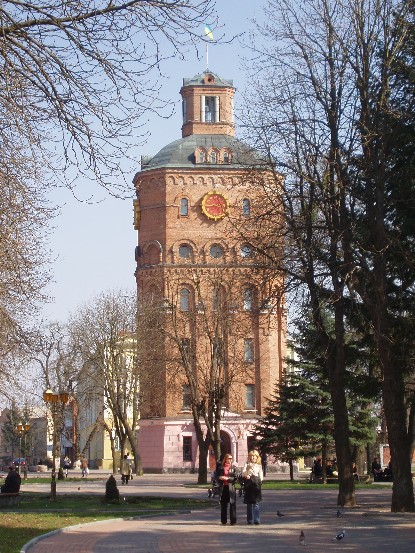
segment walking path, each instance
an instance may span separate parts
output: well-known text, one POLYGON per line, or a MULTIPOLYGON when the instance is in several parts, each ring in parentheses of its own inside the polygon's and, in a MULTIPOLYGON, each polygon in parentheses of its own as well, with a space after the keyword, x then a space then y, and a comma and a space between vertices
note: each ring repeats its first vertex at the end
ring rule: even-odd
MULTIPOLYGON (((264 490, 261 508, 261 523, 258 527, 246 525, 245 508, 240 498, 237 505, 238 523, 234 526, 221 526, 219 507, 213 509, 170 515, 112 520, 77 526, 54 532, 28 544, 21 550, 27 553, 64 553, 68 552, 87 553, 129 552, 140 553, 197 553, 203 551, 226 553, 284 553, 302 551, 317 553, 328 551, 352 551, 362 553, 380 552, 395 553, 415 553, 415 514, 400 515, 390 513, 391 490, 373 486, 357 491, 358 507, 354 509, 341 509, 341 517, 337 517, 337 490, 264 490), (341 542, 331 541, 340 530, 346 530, 345 538, 341 542), (305 533, 306 547, 300 546, 299 537, 301 531, 305 533), (284 513, 283 517, 277 517, 277 509, 284 513)), ((204 497, 205 491, 183 486, 196 482, 196 475, 147 475, 133 480, 127 487, 119 485, 120 493, 126 496, 130 494, 191 497, 204 497)), ((103 494, 106 476, 103 472, 101 481, 89 481, 85 479, 79 483, 58 482, 58 491, 73 491, 80 487, 82 492, 103 494)), ((25 483, 24 489, 30 490, 30 483, 25 483)), ((211 498, 212 503, 217 504, 217 498, 211 498)))

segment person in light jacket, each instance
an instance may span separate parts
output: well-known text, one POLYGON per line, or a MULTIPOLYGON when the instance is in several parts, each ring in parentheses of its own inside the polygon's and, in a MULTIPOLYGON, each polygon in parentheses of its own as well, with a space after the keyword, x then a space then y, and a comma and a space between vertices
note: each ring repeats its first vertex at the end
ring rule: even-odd
POLYGON ((127 485, 129 481, 131 473, 131 465, 127 454, 125 454, 120 464, 120 468, 122 483, 127 485))
POLYGON ((258 525, 260 524, 260 512, 259 503, 262 499, 262 492, 261 488, 263 477, 263 472, 261 462, 261 456, 257 450, 253 450, 249 452, 248 461, 243 468, 242 475, 244 479, 244 502, 247 506, 247 523, 258 525))

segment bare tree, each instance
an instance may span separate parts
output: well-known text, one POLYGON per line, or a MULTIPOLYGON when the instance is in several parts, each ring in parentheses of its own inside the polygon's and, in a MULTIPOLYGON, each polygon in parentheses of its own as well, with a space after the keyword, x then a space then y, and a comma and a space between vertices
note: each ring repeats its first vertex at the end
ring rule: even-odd
MULTIPOLYGON (((187 274, 185 281, 194 292, 187 297, 183 296, 183 274, 170 275, 168 281, 168 292, 165 298, 154 298, 154 302, 146 302, 145 293, 139 307, 139 334, 143 333, 147 347, 140 348, 140 352, 144 357, 140 364, 147 369, 142 371, 143 404, 153 405, 154 414, 162 413, 166 406, 158 403, 156 398, 165 398, 177 406, 177 410, 190 409, 199 448, 198 483, 206 483, 208 472, 208 451, 212 445, 217 462, 221 457, 220 430, 224 410, 240 413, 245 409, 245 382, 255 380, 255 358, 246 362, 244 349, 246 336, 250 336, 259 312, 250 305, 243 312, 242 299, 243 283, 246 283, 247 272, 240 268, 217 268, 207 270, 195 268, 187 274), (158 356, 152 356, 149 350, 153 342, 158 344, 158 356), (152 333, 158 336, 158 340, 151 340, 152 333), (157 381, 158 385, 154 386, 152 380, 157 381)), ((255 269, 251 268, 249 275, 250 282, 255 283, 255 269)), ((258 280, 258 295, 262 295, 262 288, 268 285, 258 280)), ((246 302, 255 302, 254 298, 246 298, 246 302)))
POLYGON ((326 363, 334 409, 336 449, 339 463, 339 505, 355 505, 354 487, 352 479, 350 438, 344 390, 345 364, 345 321, 352 305, 371 321, 382 373, 383 395, 393 461, 400 468, 394 476, 392 511, 413 510, 413 488, 411 480, 403 374, 391 357, 395 336, 387 316, 387 295, 383 294, 386 276, 388 241, 385 216, 387 149, 388 138, 379 124, 379 113, 385 112, 392 84, 390 69, 407 32, 402 21, 409 4, 385 0, 351 0, 343 3, 327 0, 302 3, 301 8, 285 0, 270 0, 267 22, 262 31, 269 39, 265 48, 255 51, 261 58, 265 76, 263 83, 257 82, 258 105, 251 120, 251 130, 257 130, 257 146, 276 162, 276 166, 285 176, 282 195, 286 217, 284 230, 288 255, 286 270, 293 280, 305 286, 322 346, 326 352, 326 363), (334 313, 334 331, 325 325, 322 310, 328 308, 334 313), (367 241, 367 231, 376 220, 379 229, 367 241), (373 269, 373 278, 368 278, 373 269))
MULTIPOLYGON (((0 45, 1 73, 0 111, 1 115, 0 132, 3 142, 7 135, 9 144, 24 145, 26 151, 52 170, 69 185, 76 183, 76 171, 107 186, 111 183, 112 192, 123 191, 123 185, 117 186, 112 177, 123 173, 128 149, 137 143, 137 132, 142 135, 143 116, 146 111, 166 113, 169 101, 160 99, 157 74, 162 75, 162 62, 174 56, 181 56, 186 47, 200 40, 204 22, 212 20, 213 0, 132 0, 128 1, 86 0, 80 3, 69 0, 57 0, 22 2, 10 0, 0 5, 0 45)), ((13 165, 13 157, 9 155, 7 166, 13 165)))
POLYGON ((25 343, 28 353, 27 355, 35 369, 40 370, 40 378, 35 380, 37 387, 41 381, 43 388, 31 391, 37 400, 46 401, 45 412, 49 437, 52 441, 52 473, 51 494, 52 500, 56 500, 56 463, 59 467, 61 456, 63 441, 70 445, 77 454, 76 445, 74 441, 76 419, 74 415, 76 411, 76 399, 71 390, 71 384, 74 377, 73 360, 68 349, 67 338, 64 327, 57 323, 53 323, 46 328, 39 329, 31 335, 25 343), (74 425, 66 427, 65 422, 66 418, 65 414, 67 409, 71 412, 74 425), (46 394, 51 395, 49 399, 44 398, 46 394))
POLYGON ((7 144, 2 144, 0 151, 0 374, 4 373, 11 364, 20 364, 21 347, 26 338, 31 319, 36 312, 36 307, 45 300, 44 287, 49 282, 48 253, 45 247, 47 223, 55 214, 48 204, 42 189, 36 186, 36 165, 29 159, 25 158, 18 145, 14 145, 14 153, 10 152, 7 144), (9 155, 13 156, 13 164, 7 163, 4 158, 9 155))
MULTIPOLYGON (((69 324, 72 346, 77 353, 80 368, 78 378, 78 387, 82 389, 85 396, 90 397, 90 401, 99 406, 97 422, 106 429, 111 440, 113 439, 112 429, 120 440, 122 454, 130 446, 134 457, 137 475, 142 473, 141 460, 137 446, 135 433, 138 425, 140 400, 139 395, 139 369, 137 361, 136 300, 132 295, 122 291, 112 291, 103 293, 77 312, 69 324), (104 416, 106 411, 111 414, 104 416)), ((113 455, 115 453, 113 441, 112 442, 113 455)))

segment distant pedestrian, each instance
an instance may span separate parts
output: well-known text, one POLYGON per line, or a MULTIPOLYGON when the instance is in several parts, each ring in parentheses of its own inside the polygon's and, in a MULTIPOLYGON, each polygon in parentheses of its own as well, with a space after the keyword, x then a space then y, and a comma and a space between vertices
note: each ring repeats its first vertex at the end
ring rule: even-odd
POLYGON ((261 456, 261 461, 263 474, 264 478, 266 476, 267 466, 267 455, 264 451, 261 456))
POLYGON ((67 479, 69 473, 69 469, 71 466, 71 462, 68 456, 65 456, 64 460, 63 461, 63 465, 64 473, 67 479))
POLYGON ((82 476, 83 477, 87 477, 89 473, 88 462, 89 461, 85 458, 82 458, 81 462, 82 476))
POLYGON ((128 484, 131 474, 131 464, 128 458, 128 454, 125 454, 120 464, 120 468, 122 484, 128 484))

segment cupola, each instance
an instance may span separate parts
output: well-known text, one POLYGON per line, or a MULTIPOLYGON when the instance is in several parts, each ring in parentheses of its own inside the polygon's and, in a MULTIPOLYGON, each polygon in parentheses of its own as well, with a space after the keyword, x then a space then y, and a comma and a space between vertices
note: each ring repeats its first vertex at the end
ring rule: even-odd
POLYGON ((182 98, 182 110, 183 114, 182 137, 186 137, 195 134, 200 134, 213 135, 211 134, 234 136, 235 134, 234 124, 233 101, 235 90, 232 80, 226 80, 216 75, 207 69, 204 73, 197 75, 190 79, 183 79, 183 85, 180 91, 182 98))

